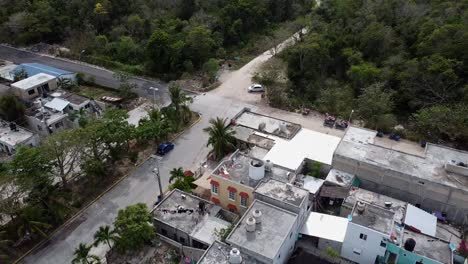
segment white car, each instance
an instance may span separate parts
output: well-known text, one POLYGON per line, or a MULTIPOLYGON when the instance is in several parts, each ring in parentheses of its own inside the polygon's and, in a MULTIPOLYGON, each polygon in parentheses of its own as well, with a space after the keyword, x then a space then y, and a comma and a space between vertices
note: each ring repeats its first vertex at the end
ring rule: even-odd
POLYGON ((263 86, 260 84, 254 84, 248 87, 248 92, 263 92, 265 91, 263 86))

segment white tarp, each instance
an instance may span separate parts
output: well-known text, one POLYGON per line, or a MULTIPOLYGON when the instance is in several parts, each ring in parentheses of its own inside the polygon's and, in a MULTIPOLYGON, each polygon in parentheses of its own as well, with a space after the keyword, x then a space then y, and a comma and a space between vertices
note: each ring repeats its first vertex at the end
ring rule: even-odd
POLYGON ((275 164, 295 171, 300 167, 304 159, 307 159, 319 162, 324 164, 331 165, 334 152, 340 142, 340 138, 306 129, 302 129, 290 140, 275 140, 275 144, 265 157, 264 160, 269 160, 275 164))
POLYGON ((437 221, 437 217, 422 210, 410 204, 408 204, 405 217, 405 222, 404 220, 405 225, 410 226, 420 231, 424 234, 432 236, 436 236, 437 221))
POLYGON ((317 212, 311 212, 308 217, 306 222, 303 226, 300 232, 302 234, 330 240, 339 242, 343 242, 345 237, 349 221, 347 218, 334 216, 332 215, 316 213, 317 212))
POLYGON ((49 102, 45 104, 45 107, 59 111, 63 111, 68 105, 69 103, 68 101, 57 98, 54 98, 49 102))

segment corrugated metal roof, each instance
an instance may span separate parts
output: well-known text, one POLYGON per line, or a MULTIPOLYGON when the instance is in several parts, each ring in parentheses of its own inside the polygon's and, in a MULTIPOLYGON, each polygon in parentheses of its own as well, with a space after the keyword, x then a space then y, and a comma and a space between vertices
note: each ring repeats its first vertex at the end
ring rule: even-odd
POLYGON ((408 204, 406 212, 405 219, 404 223, 409 226, 420 231, 421 233, 432 236, 436 236, 437 222, 437 217, 422 210, 410 204, 408 204))
POLYGON ((58 111, 63 111, 64 108, 68 106, 69 102, 58 98, 55 98, 49 102, 45 104, 45 108, 46 107, 57 110, 58 111))
POLYGON ((21 70, 25 70, 27 73, 29 77, 36 75, 40 73, 45 73, 56 77, 64 75, 66 75, 75 74, 72 72, 56 68, 42 64, 36 63, 24 63, 15 68, 14 72, 16 72, 21 70))

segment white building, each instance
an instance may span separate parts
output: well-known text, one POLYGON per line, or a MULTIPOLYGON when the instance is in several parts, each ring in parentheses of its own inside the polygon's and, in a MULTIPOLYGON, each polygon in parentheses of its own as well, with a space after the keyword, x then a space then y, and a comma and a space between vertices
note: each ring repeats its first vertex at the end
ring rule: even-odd
POLYGON ((308 246, 307 244, 311 244, 316 248, 320 250, 326 250, 330 247, 338 252, 341 252, 342 245, 344 241, 348 226, 349 222, 347 218, 313 212, 311 212, 308 217, 306 222, 303 226, 300 232, 302 236, 300 243, 302 243, 308 246))
POLYGON ((30 146, 37 146, 39 142, 39 139, 37 135, 13 123, 9 123, 5 121, 1 120, 0 123, 0 152, 5 153, 9 155, 13 154, 16 149, 21 145, 30 146))
POLYGON ((68 119, 68 114, 63 111, 68 106, 68 102, 58 98, 54 98, 53 100, 47 102, 46 100, 39 99, 35 101, 33 107, 27 110, 26 119, 31 130, 32 130, 41 136, 45 137, 55 132, 63 130, 68 128, 72 126, 71 122, 68 119))
POLYGON ((11 85, 13 93, 17 96, 23 100, 27 101, 43 95, 49 93, 57 88, 57 82, 56 77, 44 73, 40 73, 12 84, 11 85))
POLYGON ((298 232, 300 227, 297 214, 288 211, 256 199, 226 239, 227 244, 238 249, 242 252, 253 257, 260 263, 273 264, 280 264, 287 263, 294 250, 298 232))

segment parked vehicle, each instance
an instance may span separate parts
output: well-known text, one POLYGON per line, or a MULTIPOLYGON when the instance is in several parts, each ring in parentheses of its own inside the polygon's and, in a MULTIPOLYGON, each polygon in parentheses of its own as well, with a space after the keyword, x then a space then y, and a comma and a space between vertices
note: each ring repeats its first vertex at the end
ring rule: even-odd
POLYGON ((330 115, 327 112, 324 122, 324 126, 327 126, 333 128, 335 124, 336 120, 336 118, 335 117, 330 115))
POLYGON ((336 129, 345 130, 348 126, 348 122, 345 120, 339 119, 341 120, 339 120, 335 123, 335 127, 336 129))
POLYGON ((311 109, 307 108, 302 108, 302 115, 308 115, 311 111, 311 109))
POLYGON ((174 144, 171 142, 167 142, 159 145, 157 149, 157 154, 164 156, 166 154, 174 149, 174 144))
POLYGON ((398 141, 402 138, 401 137, 399 134, 395 133, 392 133, 389 135, 389 139, 396 140, 394 141, 398 141))
POLYGON ((384 135, 384 132, 382 131, 378 131, 376 135, 377 137, 381 137, 381 139, 384 135))
POLYGON ((265 91, 263 86, 260 84, 254 84, 248 87, 248 91, 249 93, 252 92, 263 92, 265 91))

